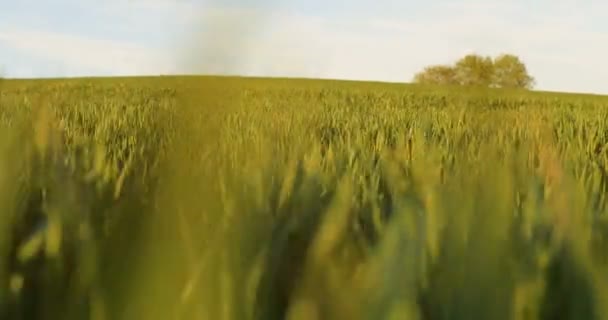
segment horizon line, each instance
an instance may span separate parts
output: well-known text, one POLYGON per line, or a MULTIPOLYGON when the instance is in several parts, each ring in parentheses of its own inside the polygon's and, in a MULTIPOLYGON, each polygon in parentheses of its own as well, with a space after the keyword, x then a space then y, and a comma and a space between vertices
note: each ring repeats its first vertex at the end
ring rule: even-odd
MULTIPOLYGON (((325 77, 288 76, 243 75, 241 74, 217 74, 189 73, 176 73, 174 74, 132 74, 110 75, 87 75, 65 76, 18 77, 0 77, 0 80, 11 81, 61 80, 99 79, 149 78, 155 78, 168 77, 172 78, 187 77, 229 78, 256 79, 281 80, 329 81, 367 83, 394 85, 421 86, 429 86, 406 81, 401 82, 397 81, 370 79, 337 78, 325 77)), ((526 92, 556 94, 578 95, 604 97, 608 97, 606 93, 587 92, 565 91, 561 91, 538 89, 524 89, 526 92)), ((456 85, 448 87, 456 88, 460 87, 456 85)), ((494 89, 502 90, 501 88, 487 88, 494 89)), ((449 86, 442 86, 436 86, 446 88, 449 86)))

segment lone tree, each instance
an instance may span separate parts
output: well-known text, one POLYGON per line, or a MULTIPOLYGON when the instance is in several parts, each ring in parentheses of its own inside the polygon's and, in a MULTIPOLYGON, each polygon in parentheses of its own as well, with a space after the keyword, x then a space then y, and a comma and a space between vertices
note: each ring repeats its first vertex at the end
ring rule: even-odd
POLYGON ((458 84, 468 86, 491 86, 494 69, 492 58, 479 56, 479 55, 470 54, 465 56, 456 62, 454 67, 458 84))
POLYGON ((433 84, 452 85, 457 84, 455 68, 445 65, 438 65, 434 66, 426 67, 423 72, 416 74, 414 78, 414 82, 425 84, 433 84))
POLYGON ((493 82, 497 87, 512 88, 521 88, 530 89, 534 86, 535 82, 534 78, 528 74, 526 66, 517 56, 510 54, 503 54, 494 59, 494 65, 493 82))
POLYGON ((535 82, 534 78, 528 74, 526 66, 517 56, 510 54, 503 54, 493 59, 487 56, 482 56, 475 54, 468 54, 451 65, 439 65, 426 67, 422 72, 417 73, 414 77, 414 82, 424 84, 456 85, 469 86, 477 86, 501 88, 518 88, 531 89, 535 82))

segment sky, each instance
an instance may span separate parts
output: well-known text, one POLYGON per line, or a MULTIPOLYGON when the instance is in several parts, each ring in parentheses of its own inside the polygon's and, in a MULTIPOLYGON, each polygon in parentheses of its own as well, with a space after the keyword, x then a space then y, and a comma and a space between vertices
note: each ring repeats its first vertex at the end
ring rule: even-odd
POLYGON ((468 53, 496 56, 502 53, 516 54, 525 62, 531 75, 535 77, 539 90, 608 94, 608 63, 604 62, 608 56, 608 1, 580 0, 464 0, 458 1, 436 0, 351 0, 342 2, 326 0, 223 0, 22 0, 18 1, 0 0, 0 75, 11 78, 188 74, 214 74, 258 76, 300 77, 401 82, 410 82, 415 73, 430 65, 451 63, 468 53))

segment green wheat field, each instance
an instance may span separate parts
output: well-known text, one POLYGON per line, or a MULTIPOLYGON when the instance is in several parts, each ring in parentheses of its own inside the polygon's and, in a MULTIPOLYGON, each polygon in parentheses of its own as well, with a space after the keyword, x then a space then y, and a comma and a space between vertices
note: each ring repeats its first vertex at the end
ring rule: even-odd
POLYGON ((420 319, 513 319, 608 319, 608 97, 556 93, 319 80, 212 77, 153 77, 37 80, 3 80, 0 93, 0 319, 236 319, 420 319))

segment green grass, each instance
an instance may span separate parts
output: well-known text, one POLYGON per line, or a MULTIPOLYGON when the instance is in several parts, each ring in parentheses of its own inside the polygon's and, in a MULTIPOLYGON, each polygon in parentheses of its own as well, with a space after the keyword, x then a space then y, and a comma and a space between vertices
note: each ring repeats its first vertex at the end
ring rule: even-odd
POLYGON ((608 211, 606 204, 608 153, 608 97, 540 92, 507 91, 322 80, 202 77, 5 80, 0 91, 0 318, 23 319, 603 319, 608 315, 608 211), (49 225, 34 238, 27 238, 40 215, 46 217, 49 225))

